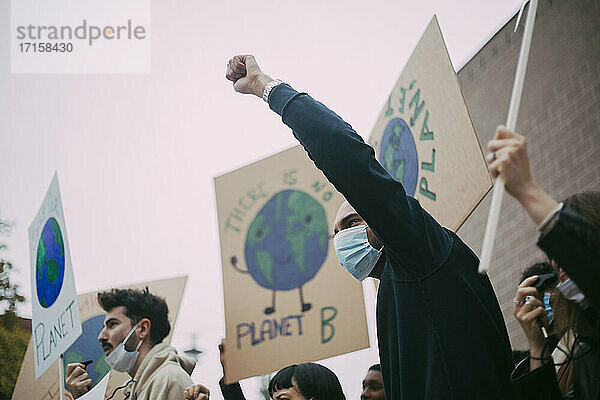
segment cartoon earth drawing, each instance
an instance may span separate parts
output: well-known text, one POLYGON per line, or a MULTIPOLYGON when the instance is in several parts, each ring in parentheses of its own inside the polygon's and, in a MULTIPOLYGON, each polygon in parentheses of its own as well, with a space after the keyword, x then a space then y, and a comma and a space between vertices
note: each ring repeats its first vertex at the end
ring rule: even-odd
POLYGON ((394 179, 402 183, 405 190, 408 195, 413 196, 416 190, 418 174, 418 157, 415 143, 410 129, 404 120, 400 118, 391 119, 385 129, 381 142, 379 154, 380 161, 384 167, 394 179))
POLYGON ((53 218, 49 218, 45 224, 40 237, 37 250, 36 265, 36 289, 38 301, 42 307, 47 308, 53 305, 60 293, 63 284, 65 265, 65 256, 63 238, 57 221, 53 218))
POLYGON ((82 334, 67 350, 64 355, 64 370, 66 371, 67 364, 77 362, 81 363, 87 361, 94 361, 87 366, 86 370, 94 387, 109 372, 110 368, 105 360, 106 356, 97 338, 99 333, 102 329, 105 315, 101 314, 90 318, 83 322, 82 327, 82 334))
POLYGON ((304 302, 302 286, 313 278, 320 269, 327 256, 328 250, 328 228, 325 210, 321 204, 312 197, 304 192, 296 190, 283 190, 271 197, 258 213, 251 223, 247 232, 244 255, 248 271, 238 269, 236 256, 231 259, 232 264, 238 271, 248 272, 259 285, 273 291, 271 305, 265 308, 264 313, 269 315, 275 311, 275 295, 277 291, 287 291, 299 288, 301 312, 308 311, 312 307, 311 303, 304 302))

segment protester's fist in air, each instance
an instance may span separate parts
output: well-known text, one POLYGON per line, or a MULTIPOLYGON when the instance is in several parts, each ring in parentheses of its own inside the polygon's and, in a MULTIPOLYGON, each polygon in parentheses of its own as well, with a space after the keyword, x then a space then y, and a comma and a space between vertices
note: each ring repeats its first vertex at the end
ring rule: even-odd
POLYGON ((253 55, 235 55, 227 64, 226 78, 234 83, 233 86, 236 92, 247 94, 253 94, 259 97, 262 97, 264 88, 272 79, 261 71, 253 55))
POLYGON ((204 386, 200 384, 195 384, 189 388, 188 386, 184 392, 185 399, 196 400, 209 400, 210 393, 209 389, 204 386))
POLYGON ((488 141, 488 147, 490 152, 486 157, 489 167, 491 173, 494 178, 500 176, 504 182, 506 190, 512 195, 517 198, 524 194, 526 190, 535 184, 531 176, 527 152, 526 141, 524 137, 509 130, 503 126, 498 126, 494 140, 488 141))
POLYGON ((73 396, 77 398, 88 392, 92 387, 92 381, 89 377, 85 369, 85 365, 78 363, 71 363, 67 365, 66 374, 66 384, 68 389, 73 396))

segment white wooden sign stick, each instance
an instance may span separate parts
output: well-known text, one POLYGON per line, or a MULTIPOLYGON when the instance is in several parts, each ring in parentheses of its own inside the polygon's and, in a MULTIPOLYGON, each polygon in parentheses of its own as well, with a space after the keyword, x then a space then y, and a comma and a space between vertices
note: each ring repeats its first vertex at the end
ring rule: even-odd
MULTIPOLYGON (((511 131, 515 130, 527 65, 532 36, 538 1, 536 0, 530 0, 528 13, 523 37, 515 77, 507 119, 506 126, 511 131)), ((499 176, 494 181, 493 193, 482 248, 479 267, 479 272, 482 273, 488 271, 490 267, 498 224, 504 190, 504 183, 499 176)))
POLYGON ((59 387, 59 398, 60 400, 64 400, 65 399, 64 390, 64 367, 63 362, 64 358, 64 354, 61 354, 59 360, 58 359, 58 363, 59 383, 58 381, 59 387))

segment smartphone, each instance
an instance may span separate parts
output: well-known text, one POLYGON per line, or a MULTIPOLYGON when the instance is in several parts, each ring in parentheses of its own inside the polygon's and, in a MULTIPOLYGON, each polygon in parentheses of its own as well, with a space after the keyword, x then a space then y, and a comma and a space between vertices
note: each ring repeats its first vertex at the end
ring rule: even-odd
POLYGON ((544 291, 550 288, 555 286, 558 282, 558 278, 556 274, 554 273, 549 273, 547 274, 543 274, 538 276, 538 280, 532 285, 539 291, 544 291))

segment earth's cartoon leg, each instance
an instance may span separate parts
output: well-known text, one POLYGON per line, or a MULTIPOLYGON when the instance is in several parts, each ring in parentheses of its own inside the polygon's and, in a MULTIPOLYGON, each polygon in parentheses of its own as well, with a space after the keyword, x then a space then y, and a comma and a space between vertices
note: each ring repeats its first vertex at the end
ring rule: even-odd
POLYGON ((273 290, 272 295, 272 304, 264 309, 264 313, 267 315, 272 314, 275 310, 275 304, 276 290, 273 290))
POLYGON ((305 303, 304 300, 303 295, 302 286, 299 286, 299 290, 301 306, 301 311, 304 312, 305 312, 311 309, 312 308, 312 304, 310 303, 305 303))
MULTIPOLYGON (((303 292, 302 289, 302 285, 298 288, 299 290, 301 309, 301 311, 304 312, 308 311, 312 308, 312 304, 304 302, 303 292)), ((264 309, 264 313, 267 315, 271 314, 275 311, 276 303, 276 290, 273 290, 272 295, 272 299, 271 306, 269 306, 264 309)))

